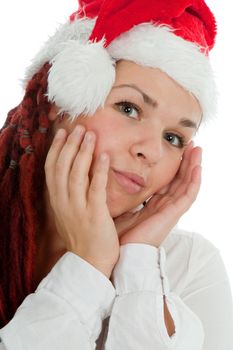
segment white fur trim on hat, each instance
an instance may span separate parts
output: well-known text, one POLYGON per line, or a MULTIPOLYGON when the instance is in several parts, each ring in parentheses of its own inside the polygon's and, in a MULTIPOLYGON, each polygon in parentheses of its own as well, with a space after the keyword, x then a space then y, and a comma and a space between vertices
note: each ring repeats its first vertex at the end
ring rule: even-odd
POLYGON ((104 38, 98 43, 89 42, 88 39, 93 29, 96 19, 89 19, 83 18, 64 25, 50 38, 35 58, 26 73, 25 83, 36 73, 45 62, 50 62, 52 66, 49 72, 48 81, 48 98, 58 106, 60 112, 67 112, 72 119, 81 114, 94 114, 97 109, 103 106, 115 80, 115 62, 121 59, 130 60, 143 66, 159 68, 197 98, 203 111, 203 120, 209 120, 216 112, 216 89, 212 70, 208 59, 198 46, 174 34, 171 28, 151 23, 145 23, 135 26, 129 31, 120 35, 108 47, 104 49, 104 38))
POLYGON ((43 65, 44 63, 49 62, 59 53, 62 48, 61 44, 62 44, 70 40, 76 40, 81 43, 86 44, 90 35, 95 25, 96 19, 91 20, 91 19, 80 19, 71 23, 69 22, 63 24, 56 30, 55 34, 48 39, 34 58, 33 58, 29 67, 27 67, 23 81, 24 86, 43 65))
POLYGON ((134 27, 129 31, 121 35, 112 42, 107 48, 110 56, 117 60, 123 59, 132 61, 143 66, 147 66, 157 68, 164 72, 184 88, 195 96, 199 102, 202 109, 204 119, 210 119, 216 114, 216 89, 213 72, 207 56, 200 52, 200 48, 196 45, 174 34, 170 28, 163 26, 157 26, 149 23, 145 23, 134 27))

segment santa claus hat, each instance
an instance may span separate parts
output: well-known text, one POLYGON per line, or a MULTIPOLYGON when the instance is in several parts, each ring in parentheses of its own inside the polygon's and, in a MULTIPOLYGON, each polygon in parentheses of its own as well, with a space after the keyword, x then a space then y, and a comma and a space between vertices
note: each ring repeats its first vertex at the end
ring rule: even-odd
POLYGON ((48 77, 48 99, 59 107, 59 113, 67 112, 72 120, 80 114, 93 115, 99 107, 103 107, 106 99, 115 81, 115 63, 121 59, 129 60, 144 66, 159 68, 197 98, 201 106, 204 120, 209 120, 216 112, 216 90, 213 73, 208 56, 210 50, 214 44, 216 33, 216 24, 213 14, 203 0, 93 0, 79 0, 79 10, 70 17, 69 21, 58 29, 54 36, 49 39, 36 56, 26 73, 26 82, 36 73, 45 62, 50 62, 51 66, 48 77))

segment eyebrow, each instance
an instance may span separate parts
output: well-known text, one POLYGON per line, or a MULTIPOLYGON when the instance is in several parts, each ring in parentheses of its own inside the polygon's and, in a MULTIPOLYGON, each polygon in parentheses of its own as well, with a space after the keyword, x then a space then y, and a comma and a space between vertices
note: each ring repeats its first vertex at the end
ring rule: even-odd
POLYGON ((145 103, 149 105, 149 106, 153 108, 157 108, 158 106, 158 102, 154 100, 145 93, 137 86, 133 84, 120 84, 122 85, 114 86, 113 89, 118 88, 127 87, 132 88, 139 92, 142 96, 145 103))
MULTIPOLYGON (((142 95, 144 102, 145 103, 154 109, 158 107, 158 102, 155 100, 154 100, 144 92, 137 86, 134 84, 122 84, 120 85, 111 87, 113 88, 111 89, 122 88, 127 87, 132 88, 139 92, 142 95)), ((198 128, 197 124, 189 119, 184 118, 180 120, 178 124, 184 127, 193 128, 197 130, 198 128)))
POLYGON ((196 129, 197 131, 198 127, 197 124, 189 119, 182 119, 179 121, 179 125, 184 126, 182 127, 187 127, 196 129))

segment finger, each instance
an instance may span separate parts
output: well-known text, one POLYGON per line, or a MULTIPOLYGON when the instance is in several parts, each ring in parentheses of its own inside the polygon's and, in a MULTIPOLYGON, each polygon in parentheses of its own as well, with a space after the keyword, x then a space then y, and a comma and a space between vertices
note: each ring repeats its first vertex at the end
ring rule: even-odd
POLYGON ((79 150, 81 142, 82 142, 83 136, 85 130, 83 126, 78 125, 74 129, 68 136, 66 141, 57 159, 55 167, 55 181, 57 188, 57 194, 58 198, 62 199, 65 195, 69 197, 69 178, 72 166, 75 158, 79 150))
POLYGON ((44 168, 45 168, 45 176, 48 189, 50 195, 55 194, 56 188, 54 180, 55 178, 55 171, 57 160, 58 158, 65 141, 66 137, 66 131, 63 129, 59 129, 56 134, 51 145, 47 155, 44 168))
POLYGON ((189 209, 195 200, 198 194, 200 188, 201 180, 201 166, 196 166, 193 171, 192 175, 192 179, 189 185, 186 189, 186 192, 181 196, 174 200, 174 198, 162 197, 160 201, 156 211, 157 215, 161 215, 165 220, 164 224, 172 224, 172 226, 176 224, 184 213, 189 209))
POLYGON ((177 177, 182 179, 185 175, 188 167, 189 165, 191 155, 194 148, 193 145, 193 141, 191 141, 188 145, 183 154, 182 159, 179 170, 177 174, 177 177))
POLYGON ((182 214, 190 208, 190 207, 196 199, 200 189, 201 181, 201 167, 202 166, 198 165, 193 169, 190 181, 188 184, 183 184, 175 194, 173 197, 173 202, 178 211, 182 214))
POLYGON ((93 131, 88 131, 85 135, 82 143, 73 163, 73 165, 70 174, 69 184, 69 188, 70 198, 75 200, 76 202, 79 197, 79 202, 85 204, 87 199, 87 194, 89 187, 89 173, 92 162, 93 154, 95 146, 96 136, 93 131))
POLYGON ((201 182, 201 177, 202 169, 201 165, 197 165, 193 170, 191 181, 193 183, 198 183, 200 186, 201 182))
POLYGON ((194 167, 192 172, 190 181, 188 185, 184 187, 180 194, 176 194, 176 198, 174 202, 174 204, 178 211, 181 215, 188 210, 196 199, 200 189, 201 181, 201 171, 202 169, 200 165, 198 165, 194 167))
POLYGON ((179 169, 176 174, 175 176, 170 183, 166 185, 158 191, 157 190, 156 194, 164 194, 168 193, 169 190, 171 192, 169 193, 174 193, 179 184, 181 179, 183 178, 186 173, 189 162, 190 155, 193 148, 193 141, 191 141, 187 146, 182 156, 182 158, 179 169))
POLYGON ((89 189, 88 198, 89 204, 95 208, 95 210, 102 210, 102 205, 103 207, 106 203, 107 199, 106 186, 107 188, 108 176, 109 166, 110 162, 108 154, 105 153, 101 154, 96 165, 92 179, 89 189))
POLYGON ((184 161, 183 167, 181 167, 177 175, 177 176, 172 183, 170 188, 169 191, 169 195, 173 196, 174 195, 175 195, 179 189, 179 191, 178 195, 180 195, 181 188, 185 188, 184 187, 183 185, 187 185, 190 181, 193 168, 197 165, 201 165, 201 155, 202 151, 200 147, 194 147, 196 148, 189 149, 188 153, 186 153, 184 161))
POLYGON ((193 169, 198 165, 201 165, 202 157, 202 151, 201 147, 195 147, 192 151, 191 153, 189 165, 188 165, 186 173, 184 176, 184 182, 190 182, 192 174, 193 169))

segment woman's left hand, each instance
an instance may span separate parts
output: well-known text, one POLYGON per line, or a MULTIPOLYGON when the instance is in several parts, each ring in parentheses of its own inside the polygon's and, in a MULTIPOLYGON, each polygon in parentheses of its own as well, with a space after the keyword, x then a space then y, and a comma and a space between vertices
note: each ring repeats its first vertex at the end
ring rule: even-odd
POLYGON ((171 183, 152 196, 144 208, 139 211, 134 213, 130 212, 125 213, 118 217, 114 221, 119 237, 120 245, 131 243, 143 243, 159 247, 171 230, 177 223, 181 217, 190 207, 195 200, 199 191, 201 182, 201 153, 202 151, 200 147, 193 147, 192 141, 188 146, 183 155, 179 170, 171 183))

